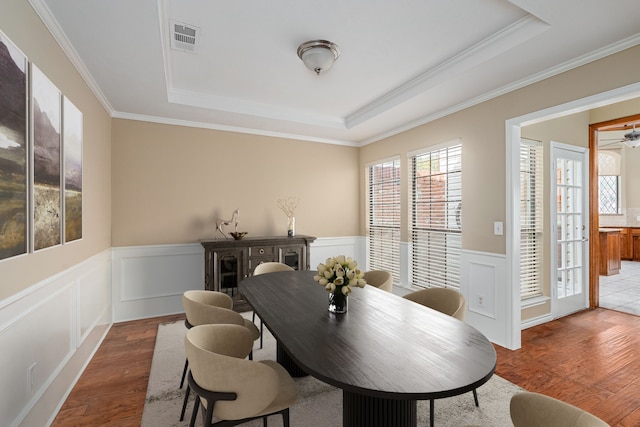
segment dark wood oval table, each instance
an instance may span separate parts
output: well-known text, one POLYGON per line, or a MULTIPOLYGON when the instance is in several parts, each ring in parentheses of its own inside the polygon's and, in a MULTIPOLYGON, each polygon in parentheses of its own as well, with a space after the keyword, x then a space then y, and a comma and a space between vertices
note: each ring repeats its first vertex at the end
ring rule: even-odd
POLYGON ((456 319, 371 286, 355 288, 349 297, 347 314, 335 314, 328 312, 328 293, 313 279, 314 271, 293 271, 264 274, 247 278, 240 282, 239 290, 277 340, 279 349, 278 360, 296 376, 302 371, 343 390, 343 426, 348 427, 372 426, 401 427, 415 427, 417 420, 417 401, 444 398, 472 391, 489 380, 496 367, 496 352, 489 340, 474 328, 456 319))

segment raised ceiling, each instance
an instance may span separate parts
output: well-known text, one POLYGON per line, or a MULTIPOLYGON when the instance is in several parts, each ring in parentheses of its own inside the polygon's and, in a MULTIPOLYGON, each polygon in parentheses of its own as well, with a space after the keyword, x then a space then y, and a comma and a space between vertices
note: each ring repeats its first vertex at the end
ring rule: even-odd
POLYGON ((640 43, 640 9, 636 0, 444 0, 326 0, 319 2, 295 0, 29 0, 113 117, 197 126, 217 129, 358 146, 377 140, 640 43), (306 68, 295 53, 298 45, 312 39, 326 39, 338 44, 342 53, 332 69, 318 76, 306 68), (172 21, 197 29, 195 53, 171 48, 172 21))

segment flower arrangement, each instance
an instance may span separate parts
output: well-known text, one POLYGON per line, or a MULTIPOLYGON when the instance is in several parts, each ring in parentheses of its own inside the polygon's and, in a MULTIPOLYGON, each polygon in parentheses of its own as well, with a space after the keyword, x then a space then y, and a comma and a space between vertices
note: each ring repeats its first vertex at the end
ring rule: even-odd
POLYGON ((357 268, 357 262, 350 258, 340 254, 340 256, 328 258, 324 263, 320 263, 317 268, 318 274, 314 276, 314 280, 324 287, 329 293, 340 292, 346 296, 350 294, 353 286, 363 287, 367 284, 364 278, 364 272, 357 268))

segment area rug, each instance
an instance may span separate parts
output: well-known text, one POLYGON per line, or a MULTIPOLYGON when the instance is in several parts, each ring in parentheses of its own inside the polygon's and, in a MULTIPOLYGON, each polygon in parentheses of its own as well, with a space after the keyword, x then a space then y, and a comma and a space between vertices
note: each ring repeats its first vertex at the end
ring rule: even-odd
MULTIPOLYGON (((185 389, 178 389, 185 358, 183 343, 186 328, 182 322, 159 325, 142 420, 142 427, 161 426, 188 426, 193 406, 193 397, 191 397, 183 423, 179 420, 185 389)), ((435 401, 435 424, 439 427, 458 427, 468 425, 477 425, 485 427, 512 427, 509 414, 510 396, 523 389, 508 381, 495 375, 477 390, 480 406, 475 408, 472 392, 458 396, 435 401)), ((290 410, 291 427, 338 427, 342 425, 342 391, 311 377, 295 378, 299 391, 299 400, 290 410)), ((255 360, 275 359, 276 346, 274 337, 264 328, 264 344, 261 350, 257 340, 253 350, 255 360)), ((425 426, 429 425, 429 401, 418 401, 418 426, 425 426)), ((282 423, 281 417, 272 415, 269 419, 269 427, 281 427, 282 423)), ((263 423, 259 420, 242 425, 248 427, 261 427, 263 423)), ((200 415, 196 422, 196 426, 201 426, 200 415)), ((241 313, 251 319, 251 312, 241 313)))

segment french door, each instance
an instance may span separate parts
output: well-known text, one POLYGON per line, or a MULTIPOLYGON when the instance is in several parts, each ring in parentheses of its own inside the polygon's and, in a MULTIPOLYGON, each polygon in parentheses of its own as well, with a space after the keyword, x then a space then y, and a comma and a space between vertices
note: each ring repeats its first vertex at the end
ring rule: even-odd
POLYGON ((552 142, 551 147, 552 171, 553 175, 551 183, 551 220, 553 236, 551 258, 552 311, 555 318, 581 310, 588 307, 589 261, 588 239, 589 233, 588 220, 589 216, 588 193, 588 149, 552 142))

